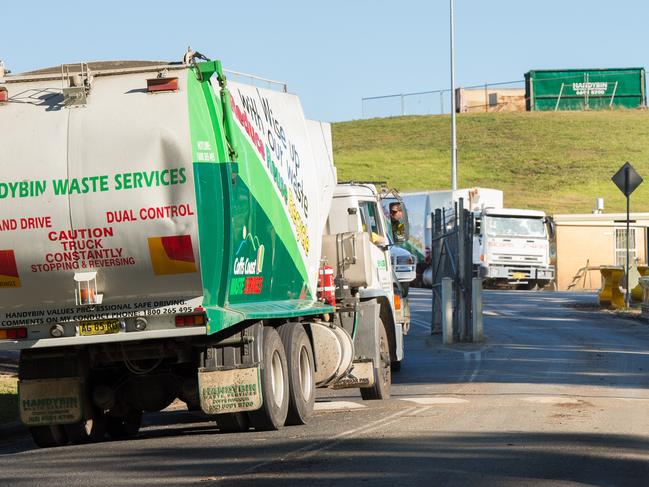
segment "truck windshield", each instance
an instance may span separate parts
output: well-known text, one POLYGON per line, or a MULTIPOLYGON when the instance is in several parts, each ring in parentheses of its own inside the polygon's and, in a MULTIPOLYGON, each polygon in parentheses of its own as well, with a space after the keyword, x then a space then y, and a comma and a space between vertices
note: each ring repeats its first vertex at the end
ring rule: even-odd
POLYGON ((542 218, 532 218, 501 216, 489 216, 485 219, 486 227, 486 234, 493 236, 509 236, 532 237, 545 237, 545 225, 542 218))

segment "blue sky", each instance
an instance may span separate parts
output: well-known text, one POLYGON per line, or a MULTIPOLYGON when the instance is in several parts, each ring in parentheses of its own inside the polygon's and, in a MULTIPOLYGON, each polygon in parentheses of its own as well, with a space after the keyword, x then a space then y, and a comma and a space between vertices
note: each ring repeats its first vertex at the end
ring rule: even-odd
MULTIPOLYGON (((86 1, 44 2, 36 0, 28 2, 5 2, 0 11, 0 57, 13 72, 72 62, 111 59, 179 60, 188 45, 213 58, 222 60, 225 67, 287 82, 290 91, 299 94, 308 118, 337 121, 361 118, 361 97, 449 88, 449 1, 384 0, 272 1, 208 2, 86 1)), ((456 84, 466 86, 488 82, 519 80, 530 69, 578 67, 635 67, 649 64, 646 30, 649 11, 649 2, 638 0, 567 2, 563 0, 526 1, 520 0, 456 0, 456 84)))

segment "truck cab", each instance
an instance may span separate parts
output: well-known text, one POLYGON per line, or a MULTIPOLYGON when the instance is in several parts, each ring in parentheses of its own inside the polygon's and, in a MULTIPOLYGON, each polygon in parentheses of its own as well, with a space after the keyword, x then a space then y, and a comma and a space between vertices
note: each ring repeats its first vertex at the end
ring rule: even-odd
POLYGON ((479 276, 487 279, 487 284, 502 282, 530 289, 547 286, 554 278, 554 268, 549 265, 549 241, 546 214, 541 211, 500 208, 502 209, 485 209, 480 212, 475 212, 474 261, 479 276))
POLYGON ((392 246, 390 239, 388 226, 381 205, 379 195, 374 185, 362 183, 341 183, 335 187, 331 208, 324 232, 331 235, 353 233, 365 233, 370 241, 369 250, 370 266, 366 266, 371 270, 367 285, 359 289, 360 300, 376 300, 380 306, 380 315, 390 343, 390 352, 393 368, 398 367, 403 357, 403 336, 409 329, 410 319, 407 303, 395 276, 390 253, 392 246))

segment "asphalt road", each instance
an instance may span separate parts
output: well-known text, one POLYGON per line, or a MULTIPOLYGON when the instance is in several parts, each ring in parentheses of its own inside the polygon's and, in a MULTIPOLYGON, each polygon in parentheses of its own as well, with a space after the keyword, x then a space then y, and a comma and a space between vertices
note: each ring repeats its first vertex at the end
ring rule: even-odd
POLYGON ((317 414, 308 426, 288 427, 280 431, 220 434, 213 423, 201 422, 183 410, 152 415, 136 440, 38 450, 27 437, 0 441, 0 485, 22 486, 59 485, 229 485, 486 485, 591 485, 602 486, 649 485, 649 325, 596 312, 588 306, 596 302, 593 294, 494 291, 485 293, 485 343, 443 347, 439 336, 429 336, 430 297, 427 291, 413 290, 411 297, 415 320, 406 341, 407 353, 401 372, 394 375, 393 398, 388 401, 363 402, 356 391, 323 392, 317 404, 317 414))

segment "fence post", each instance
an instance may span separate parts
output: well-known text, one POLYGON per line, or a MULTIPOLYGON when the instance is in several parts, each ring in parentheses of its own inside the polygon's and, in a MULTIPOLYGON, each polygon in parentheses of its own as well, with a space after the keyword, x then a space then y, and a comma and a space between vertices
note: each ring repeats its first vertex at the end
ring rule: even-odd
POLYGON ((484 337, 483 328, 482 305, 482 278, 472 278, 472 328, 473 342, 483 341, 484 337))
POLYGON ((457 242, 458 262, 456 282, 458 318, 459 340, 462 342, 467 340, 467 317, 467 284, 465 280, 466 264, 466 217, 464 207, 464 198, 459 198, 457 221, 457 242))
POLYGON ((489 107, 488 98, 488 85, 486 82, 484 86, 485 102, 485 112, 488 112, 489 107))
POLYGON ((441 332, 442 318, 442 312, 441 291, 440 287, 443 274, 442 261, 441 263, 442 252, 441 250, 442 240, 435 240, 440 234, 443 228, 442 220, 442 213, 440 209, 436 209, 431 215, 431 247, 430 251, 431 261, 431 279, 433 299, 432 305, 433 309, 432 324, 431 334, 438 334, 441 332))
POLYGON ((453 344, 453 284, 452 279, 448 277, 444 277, 441 281, 442 323, 442 340, 443 344, 453 344))
POLYGON ((554 112, 558 111, 562 95, 564 87, 564 83, 562 81, 562 83, 555 107, 554 112))

